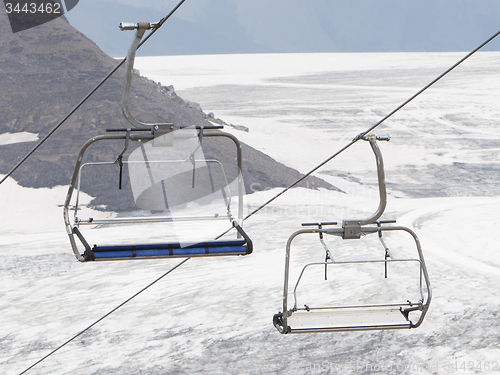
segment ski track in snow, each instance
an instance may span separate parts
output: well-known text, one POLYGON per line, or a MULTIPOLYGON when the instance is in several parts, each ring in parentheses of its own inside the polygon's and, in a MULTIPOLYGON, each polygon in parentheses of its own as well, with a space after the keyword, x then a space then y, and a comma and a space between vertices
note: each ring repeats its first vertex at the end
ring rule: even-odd
MULTIPOLYGON (((423 325, 416 330, 314 334, 283 336, 272 325, 272 316, 281 310, 285 240, 306 221, 330 221, 372 214, 378 203, 373 155, 366 143, 361 141, 315 174, 339 187, 348 194, 320 190, 293 189, 244 224, 254 243, 254 254, 239 258, 193 259, 33 369, 29 374, 372 374, 500 373, 499 324, 500 259, 494 226, 500 209, 497 165, 500 161, 498 128, 500 87, 500 52, 476 54, 476 56, 376 131, 393 137, 390 143, 380 143, 385 162, 389 196, 385 218, 398 218, 398 224, 414 228, 421 241, 433 291, 433 301, 423 325)), ((248 133, 226 127, 242 141, 305 173, 405 100, 463 55, 458 53, 396 54, 322 54, 138 57, 137 66, 141 73, 166 85, 173 84, 180 96, 200 103, 203 109, 230 123, 249 127, 248 133)), ((181 259, 131 262, 79 263, 73 256, 64 229, 61 206, 68 188, 25 189, 9 179, 0 187, 1 219, 0 306, 0 374, 18 374, 174 266, 181 259)), ((292 253, 294 272, 306 262, 323 257, 316 236, 292 253)), ((247 210, 252 210, 280 191, 274 188, 246 196, 247 210)), ((337 240, 336 254, 344 258, 358 253, 359 243, 337 240)), ((361 281, 369 294, 379 294, 379 280, 361 281)), ((121 233, 94 229, 96 235, 118 240, 121 233)), ((314 291, 328 299, 333 289, 314 291)), ((343 292, 357 298, 358 289, 343 292)))

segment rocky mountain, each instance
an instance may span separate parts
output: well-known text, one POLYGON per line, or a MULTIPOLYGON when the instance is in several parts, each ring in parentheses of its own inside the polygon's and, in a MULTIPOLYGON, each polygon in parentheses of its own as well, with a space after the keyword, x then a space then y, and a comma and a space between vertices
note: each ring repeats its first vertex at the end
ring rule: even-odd
MULTIPOLYGON (((14 34, 11 30, 5 12, 0 12, 0 109, 0 134, 25 132, 38 135, 39 139, 45 135, 99 82, 117 65, 117 61, 106 55, 89 39, 69 25, 66 19, 62 17, 37 27, 14 34)), ((123 72, 123 67, 110 79, 78 110, 49 139, 12 177, 24 186, 39 188, 68 184, 71 178, 77 153, 86 140, 98 134, 104 134, 107 128, 123 128, 127 126, 120 109, 120 100, 123 72)), ((131 111, 143 122, 172 122, 182 126, 209 124, 208 117, 197 104, 179 97, 171 87, 164 87, 136 74, 133 83, 131 101, 131 111)), ((280 164, 259 151, 243 145, 244 162, 243 175, 247 192, 252 192, 255 186, 268 188, 287 186, 301 176, 299 172, 280 164)), ((95 205, 104 204, 111 210, 128 210, 134 207, 130 189, 118 196, 118 166, 110 171, 89 172, 88 180, 94 181, 83 186, 83 190, 93 196, 95 205)), ((0 145, 0 173, 6 174, 37 143, 33 140, 0 145)), ((220 145, 207 141, 202 144, 206 156, 218 154, 227 163, 234 164, 234 151, 227 145, 220 145)), ((120 142, 111 148, 95 147, 91 153, 90 160, 115 160, 123 146, 120 142)), ((335 188, 320 179, 312 178, 304 181, 303 186, 335 188)))

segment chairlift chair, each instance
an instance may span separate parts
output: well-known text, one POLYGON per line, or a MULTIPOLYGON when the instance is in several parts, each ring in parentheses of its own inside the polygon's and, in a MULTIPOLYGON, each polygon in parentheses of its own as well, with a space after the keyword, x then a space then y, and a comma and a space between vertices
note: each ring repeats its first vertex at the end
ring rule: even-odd
POLYGON ((283 334, 327 332, 400 329, 410 329, 419 327, 422 323, 429 307, 432 293, 427 270, 419 240, 416 234, 410 229, 403 226, 390 225, 396 222, 392 220, 379 220, 385 210, 387 199, 383 161, 381 153, 377 144, 378 140, 389 141, 390 137, 369 135, 362 138, 370 143, 376 159, 380 201, 376 212, 368 218, 359 220, 344 220, 340 226, 335 222, 311 223, 304 223, 303 227, 312 227, 297 231, 290 236, 286 244, 285 274, 283 296, 283 311, 274 315, 273 322, 278 331, 283 334), (320 306, 304 305, 300 308, 296 292, 306 270, 325 267, 325 279, 328 268, 343 267, 352 267, 358 269, 363 266, 380 264, 384 266, 387 279, 387 267, 403 264, 412 264, 418 267, 418 277, 416 281, 419 297, 418 301, 407 299, 392 301, 379 301, 372 303, 348 305, 320 306), (318 234, 322 245, 326 253, 324 262, 315 262, 307 264, 303 267, 293 290, 294 298, 294 306, 288 307, 291 247, 293 241, 299 236, 305 234, 318 234), (342 261, 337 260, 324 241, 324 235, 330 235, 340 237, 345 240, 359 240, 368 234, 377 234, 384 250, 383 254, 380 258, 342 261), (402 232, 410 235, 416 247, 417 258, 395 258, 382 237, 384 232, 402 232))
POLYGON ((137 24, 127 23, 120 23, 121 30, 136 30, 132 43, 129 49, 125 68, 126 72, 122 92, 121 107, 124 117, 133 127, 125 129, 107 129, 107 134, 93 137, 84 144, 78 155, 74 171, 64 206, 64 219, 66 228, 74 254, 79 261, 121 260, 132 259, 246 255, 252 253, 253 248, 251 240, 243 229, 243 200, 242 157, 241 146, 237 138, 231 134, 220 131, 223 126, 214 125, 190 127, 180 127, 171 123, 159 123, 151 124, 138 121, 131 113, 128 104, 132 78, 132 72, 136 51, 146 30, 156 27, 158 25, 141 22, 137 24), (165 202, 155 202, 153 207, 148 207, 147 194, 141 194, 136 200, 142 200, 141 205, 152 210, 159 204, 164 209, 170 208, 166 195, 167 185, 165 180, 155 181, 152 171, 155 165, 167 166, 184 163, 192 166, 192 190, 198 187, 196 163, 204 162, 208 169, 213 165, 220 170, 224 183, 222 187, 218 185, 224 199, 227 213, 223 215, 214 215, 180 218, 169 216, 160 216, 99 219, 83 219, 78 216, 82 171, 86 166, 119 165, 119 186, 121 190, 123 165, 127 165, 131 169, 136 164, 147 171, 145 178, 148 189, 142 189, 151 195, 151 191, 164 196, 165 202), (218 220, 228 219, 237 232, 237 238, 232 240, 213 240, 202 242, 147 243, 91 245, 83 234, 81 228, 85 226, 129 224, 141 224, 182 221, 218 220), (201 147, 202 138, 224 137, 236 145, 238 214, 235 219, 231 212, 231 194, 225 171, 221 163, 215 158, 204 158, 198 160, 197 153, 201 147), (85 153, 92 144, 124 141, 123 149, 113 161, 83 163, 85 153), (175 160, 149 160, 145 151, 146 147, 150 150, 170 148, 181 142, 189 142, 195 140, 187 158, 175 160), (140 144, 139 150, 144 154, 142 161, 124 160, 124 155, 133 141, 140 144), (70 207, 75 191, 74 218, 71 220, 70 207), (83 252, 79 249, 83 246, 83 252))

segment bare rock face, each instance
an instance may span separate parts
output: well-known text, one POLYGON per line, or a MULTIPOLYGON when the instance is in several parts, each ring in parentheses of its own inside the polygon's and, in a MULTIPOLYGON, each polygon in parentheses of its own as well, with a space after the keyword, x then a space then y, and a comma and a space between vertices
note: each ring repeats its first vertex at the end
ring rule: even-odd
MULTIPOLYGON (((116 61, 105 54, 90 40, 69 25, 64 16, 37 27, 13 34, 5 12, 0 13, 0 110, 0 134, 25 132, 36 133, 41 139, 57 124, 117 65, 116 61)), ((64 123, 34 155, 11 176, 24 186, 39 188, 68 184, 71 178, 76 157, 82 145, 91 137, 105 133, 107 128, 124 128, 129 126, 121 114, 120 99, 124 68, 122 67, 79 109, 64 123)), ((130 102, 131 112, 143 122, 172 122, 181 126, 208 125, 209 116, 203 112, 198 104, 187 101, 177 95, 172 87, 165 87, 135 74, 132 89, 130 102)), ((259 151, 243 144, 243 175, 247 192, 289 185, 301 177, 300 173, 277 162, 259 151)), ((111 171, 89 172, 82 189, 95 198, 93 204, 98 205, 104 204, 108 209, 123 211, 133 209, 133 200, 128 184, 124 184, 125 192, 118 197, 118 166, 111 171)), ((12 144, 0 145, 0 173, 8 173, 37 142, 22 142, 12 144)), ((215 155, 233 164, 235 146, 204 142, 203 150, 207 156, 215 155)), ((110 148, 95 146, 90 154, 90 160, 115 160, 124 144, 118 143, 110 148)), ((322 180, 308 177, 301 185, 336 189, 322 180)))

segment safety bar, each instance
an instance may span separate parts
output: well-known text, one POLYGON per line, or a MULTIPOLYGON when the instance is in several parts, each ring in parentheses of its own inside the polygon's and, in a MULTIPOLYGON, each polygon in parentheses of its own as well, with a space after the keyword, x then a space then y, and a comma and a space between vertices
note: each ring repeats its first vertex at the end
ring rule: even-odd
MULTIPOLYGON (((416 323, 412 323, 411 328, 417 328, 423 321, 429 307, 432 297, 432 292, 427 269, 419 240, 417 236, 411 229, 401 226, 364 226, 360 228, 361 234, 370 234, 379 233, 385 231, 403 231, 409 233, 413 238, 416 245, 418 256, 418 260, 421 266, 421 274, 425 283, 427 294, 426 301, 422 295, 421 312, 419 319, 416 323)), ((295 307, 289 310, 288 307, 289 269, 290 269, 291 245, 294 239, 298 236, 304 234, 325 234, 343 237, 345 228, 321 229, 315 227, 310 229, 304 229, 297 231, 290 236, 287 242, 286 248, 285 267, 285 274, 283 296, 283 313, 280 313, 284 329, 283 331, 277 326, 278 330, 284 334, 288 333, 286 327, 288 327, 287 320, 289 315, 292 315, 295 307)), ((380 262, 385 262, 385 259, 380 262)))
MULTIPOLYGON (((119 140, 125 140, 141 142, 146 142, 154 140, 154 135, 150 132, 145 133, 137 132, 132 133, 128 132, 126 134, 114 133, 96 136, 88 140, 82 147, 78 155, 73 174, 65 201, 63 211, 63 215, 66 228, 75 257, 80 261, 85 261, 79 250, 74 237, 79 235, 73 229, 78 227, 78 223, 72 223, 69 214, 71 201, 74 190, 77 186, 79 173, 86 150, 93 144, 100 141, 119 140)), ((236 151, 238 174, 237 178, 238 192, 238 212, 237 223, 241 228, 243 221, 243 189, 244 191, 242 172, 242 156, 241 145, 238 139, 232 134, 220 131, 211 133, 205 133, 203 137, 225 137, 231 139, 234 143, 236 147, 236 151)), ((238 231, 238 237, 241 238, 241 233, 238 231)))
MULTIPOLYGON (((346 261, 317 262, 315 262, 306 264, 303 268, 300 274, 293 291, 294 299, 294 305, 292 309, 294 311, 298 309, 297 292, 298 286, 303 276, 306 269, 311 266, 324 266, 322 265, 330 266, 334 266, 350 264, 351 265, 355 264, 378 263, 385 263, 386 265, 392 263, 411 262, 415 262, 419 264, 420 270, 422 274, 422 264, 420 260, 416 259, 401 259, 381 260, 377 259, 375 260, 368 260, 346 261)), ((424 299, 422 287, 422 279, 420 278, 419 282, 421 301, 425 300, 424 299)))

